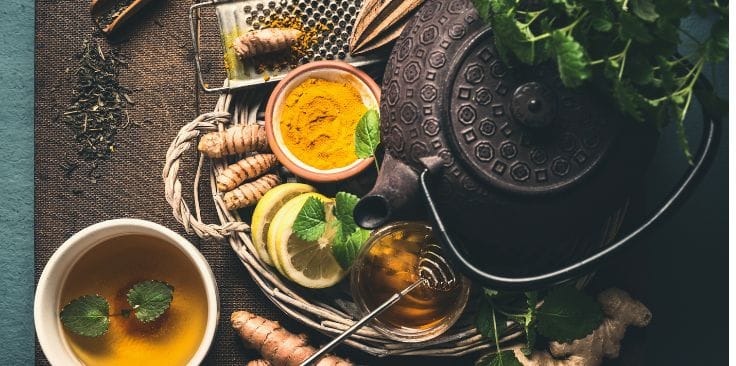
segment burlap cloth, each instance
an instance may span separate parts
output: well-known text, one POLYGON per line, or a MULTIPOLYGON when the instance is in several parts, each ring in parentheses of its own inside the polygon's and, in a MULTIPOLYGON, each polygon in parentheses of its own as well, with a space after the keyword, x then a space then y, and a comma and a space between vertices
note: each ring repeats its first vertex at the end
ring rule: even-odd
MULTIPOLYGON (((145 219, 161 224, 182 234, 198 247, 208 260, 216 276, 221 296, 221 318, 216 337, 205 364, 242 365, 259 355, 243 348, 229 325, 229 316, 233 310, 244 309, 281 322, 293 332, 306 332, 315 345, 324 343, 327 337, 311 332, 299 323, 287 318, 263 296, 226 243, 201 239, 194 235, 187 235, 180 224, 173 219, 170 206, 166 203, 161 175, 166 150, 181 126, 203 112, 212 110, 216 96, 203 94, 196 84, 187 12, 192 0, 154 1, 135 19, 127 32, 112 40, 129 59, 129 67, 121 72, 121 83, 137 90, 131 95, 136 103, 128 108, 131 120, 150 123, 119 132, 118 148, 111 161, 101 163, 97 171, 101 176, 94 184, 88 176, 89 164, 84 164, 69 177, 65 177, 62 165, 76 160, 77 147, 71 131, 59 120, 59 115, 68 105, 72 94, 74 55, 80 48, 84 39, 91 39, 95 31, 89 15, 89 2, 78 0, 37 0, 36 4, 35 139, 35 281, 56 248, 74 233, 89 225, 105 220, 125 217, 145 219)), ((448 359, 436 358, 400 358, 377 359, 346 347, 341 347, 335 352, 360 364, 403 365, 418 362, 424 365, 471 364, 478 356, 448 359)), ((213 204, 204 198, 203 219, 216 223, 213 204)), ((203 66, 213 74, 212 80, 222 80, 221 65, 209 61, 203 66)), ((195 155, 193 151, 190 159, 183 161, 182 172, 194 172, 195 155)), ((641 353, 629 348, 628 361, 620 360, 621 364, 633 365, 632 359, 640 360, 641 353)), ((48 364, 36 341, 36 364, 48 364)), ((625 343, 635 343, 641 339, 634 330, 630 332, 625 343)), ((192 175, 181 176, 184 186, 191 186, 192 175)), ((199 197, 208 197, 208 190, 203 186, 199 197)), ((217 46, 217 41, 210 39, 208 44, 217 46)))
MULTIPOLYGON (((244 350, 229 325, 229 316, 235 309, 245 309, 281 322, 292 331, 300 332, 307 331, 302 325, 288 319, 262 295, 227 244, 223 242, 205 241, 193 235, 186 235, 180 224, 174 220, 169 206, 164 199, 164 189, 161 177, 166 149, 181 126, 196 117, 201 112, 212 110, 216 96, 203 95, 196 84, 187 12, 192 0, 153 1, 135 20, 128 33, 116 37, 115 41, 129 60, 129 67, 121 72, 122 84, 136 89, 132 96, 136 104, 128 108, 131 120, 141 122, 149 118, 151 123, 119 132, 118 149, 111 160, 100 164, 98 171, 101 177, 93 184, 87 176, 89 165, 85 163, 69 177, 65 177, 62 165, 76 160, 77 147, 71 131, 57 118, 69 104, 73 86, 72 72, 64 71, 77 63, 72 56, 79 50, 84 39, 90 39, 95 32, 89 13, 89 1, 40 0, 36 2, 35 143, 35 281, 56 248, 74 233, 87 226, 104 220, 127 217, 145 219, 161 224, 184 235, 199 248, 208 260, 217 278, 221 299, 221 319, 213 346, 205 364, 242 365, 258 354, 244 350)), ((364 364, 404 364, 408 359, 377 360, 343 346, 337 353, 364 364)), ((204 199, 203 217, 210 222, 217 222, 212 203, 204 199)), ((195 155, 192 151, 192 159, 184 161, 183 172, 192 172, 195 155)), ((38 364, 48 364, 37 343, 36 358, 38 364)), ((325 343, 325 337, 309 333, 312 344, 325 343)), ((190 187, 192 176, 182 176, 183 184, 190 187)), ((203 190, 200 197, 207 197, 208 193, 203 190)))

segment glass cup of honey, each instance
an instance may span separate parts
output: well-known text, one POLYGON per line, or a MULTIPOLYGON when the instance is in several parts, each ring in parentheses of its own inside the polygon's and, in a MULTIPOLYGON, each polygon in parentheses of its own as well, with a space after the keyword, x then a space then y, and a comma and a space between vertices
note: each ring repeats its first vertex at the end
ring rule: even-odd
MULTIPOLYGON (((417 222, 396 222, 376 230, 364 245, 353 266, 351 274, 351 290, 357 306, 364 315, 377 307, 393 295, 419 280, 419 267, 420 251, 428 245, 436 243, 430 226, 417 222)), ((434 289, 425 285, 420 285, 378 316, 372 323, 374 328, 394 340, 405 342, 421 342, 437 337, 451 327, 459 318, 467 303, 470 291, 470 282, 457 272, 458 281, 449 289, 434 289)))

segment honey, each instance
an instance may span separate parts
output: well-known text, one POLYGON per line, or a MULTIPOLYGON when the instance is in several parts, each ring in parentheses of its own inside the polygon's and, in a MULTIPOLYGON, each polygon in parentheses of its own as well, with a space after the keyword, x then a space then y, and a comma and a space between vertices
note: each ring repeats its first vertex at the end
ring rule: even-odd
MULTIPOLYGON (((357 262, 353 280, 354 295, 370 310, 377 307, 393 295, 419 280, 418 267, 420 250, 426 245, 434 242, 430 229, 422 224, 402 223, 401 227, 383 234, 378 233, 376 238, 368 243, 357 262)), ((422 285, 408 293, 405 297, 378 316, 378 321, 389 328, 408 330, 414 333, 418 331, 428 331, 446 324, 450 319, 452 323, 462 310, 467 300, 468 286, 463 278, 458 285, 447 291, 436 290, 422 285)))
POLYGON ((83 364, 90 365, 184 365, 192 358, 203 339, 208 313, 205 288, 202 279, 193 263, 178 249, 158 239, 146 236, 131 235, 113 238, 96 246, 82 256, 72 268, 62 290, 61 301, 63 305, 83 295, 98 294, 110 302, 110 314, 117 314, 122 309, 129 308, 126 298, 127 291, 135 283, 146 280, 163 280, 174 287, 172 306, 158 319, 150 323, 142 323, 133 316, 127 318, 117 315, 111 316, 108 333, 98 337, 88 337, 76 335, 65 328, 64 332, 70 348, 83 364))

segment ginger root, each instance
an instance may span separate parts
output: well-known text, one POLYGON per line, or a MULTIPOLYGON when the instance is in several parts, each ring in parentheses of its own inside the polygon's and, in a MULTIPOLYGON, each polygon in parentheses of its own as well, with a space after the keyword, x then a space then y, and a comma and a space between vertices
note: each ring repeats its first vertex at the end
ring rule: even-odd
POLYGON ((263 152, 270 152, 265 130, 262 126, 256 125, 236 125, 223 131, 211 132, 204 135, 200 140, 198 146, 198 150, 205 155, 212 158, 220 158, 224 156, 256 151, 263 152))
POLYGON ((232 191, 225 193, 223 200, 228 210, 233 210, 249 206, 254 205, 272 188, 281 183, 281 179, 276 174, 267 174, 257 180, 247 183, 241 185, 232 191))
POLYGON ((287 49, 300 37, 301 31, 289 28, 267 28, 247 32, 234 40, 233 47, 235 52, 241 58, 249 58, 258 55, 270 53, 287 49))
MULTIPOLYGON (((237 311, 231 314, 231 324, 243 341, 246 348, 255 349, 263 356, 263 360, 250 361, 247 366, 297 366, 316 352, 316 349, 308 345, 306 341, 306 336, 293 334, 281 327, 278 323, 253 314, 246 311, 237 311)), ((348 366, 353 364, 349 361, 332 355, 327 355, 318 360, 314 365, 319 366, 348 366)))
POLYGON ((258 154, 253 156, 248 157, 228 166, 216 179, 218 191, 223 192, 232 190, 244 181, 258 177, 275 166, 277 160, 275 155, 271 154, 258 154))
POLYGON ((597 298, 606 317, 601 325, 589 335, 584 338, 568 343, 551 342, 549 346, 549 352, 541 351, 533 352, 530 357, 525 357, 521 350, 522 346, 517 346, 512 348, 518 360, 525 366, 596 366, 601 364, 604 357, 611 359, 619 357, 620 343, 628 326, 644 327, 648 325, 652 316, 651 312, 640 302, 631 298, 625 291, 615 288, 611 288, 600 293, 597 298))
POLYGON ((257 360, 252 360, 247 363, 246 366, 271 366, 271 363, 263 359, 255 359, 257 360))

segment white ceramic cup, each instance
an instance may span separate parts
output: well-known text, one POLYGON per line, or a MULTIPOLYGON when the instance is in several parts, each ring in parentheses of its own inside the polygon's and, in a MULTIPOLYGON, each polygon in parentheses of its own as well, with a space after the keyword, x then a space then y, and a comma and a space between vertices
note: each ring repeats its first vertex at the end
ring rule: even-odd
POLYGON ((35 294, 34 309, 35 330, 41 347, 49 362, 54 365, 82 365, 67 342, 58 314, 61 308, 60 299, 62 289, 70 270, 82 255, 97 245, 115 237, 127 235, 143 235, 159 239, 179 249, 191 262, 199 274, 203 283, 207 299, 207 318, 206 327, 202 341, 188 364, 199 365, 207 353, 212 343, 219 317, 219 295, 215 278, 207 261, 197 249, 185 238, 161 225, 149 221, 134 219, 116 219, 98 223, 84 229, 72 236, 57 249, 48 262, 40 277, 35 294))

